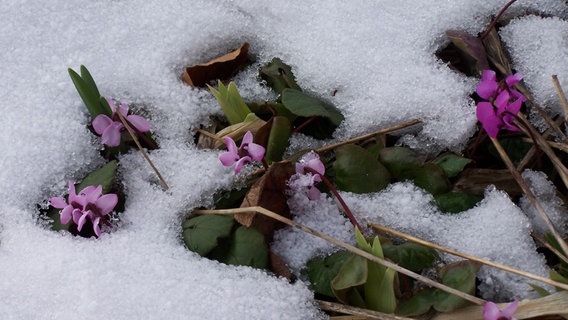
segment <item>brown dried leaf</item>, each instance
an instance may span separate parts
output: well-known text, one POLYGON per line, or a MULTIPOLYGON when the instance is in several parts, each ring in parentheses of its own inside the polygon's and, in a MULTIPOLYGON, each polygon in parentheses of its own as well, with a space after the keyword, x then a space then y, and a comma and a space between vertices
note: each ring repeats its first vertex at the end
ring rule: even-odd
POLYGON ((517 196, 522 194, 522 191, 518 184, 507 169, 498 169, 500 170, 492 169, 470 168, 463 171, 460 175, 458 181, 455 183, 452 191, 457 192, 464 192, 470 194, 484 194, 485 189, 491 184, 495 185, 497 189, 505 191, 511 196, 517 196))
MULTIPOLYGON (((243 208, 255 206, 259 206, 277 213, 285 217, 290 218, 290 214, 285 193, 287 187, 286 182, 295 171, 294 165, 288 161, 274 162, 268 169, 264 175, 255 182, 245 197, 240 207, 243 208)), ((248 227, 253 226, 259 230, 264 235, 268 242, 271 242, 273 231, 284 225, 276 220, 261 215, 257 215, 254 211, 246 213, 240 213, 235 215, 235 220, 241 224, 248 227)))
POLYGON ((283 277, 290 281, 291 281, 293 277, 292 273, 288 267, 280 257, 273 252, 269 250, 269 266, 271 271, 278 276, 283 277))
POLYGON ((186 69, 182 76, 183 81, 189 85, 195 87, 203 87, 209 82, 217 79, 222 80, 226 80, 236 73, 241 66, 246 62, 249 47, 249 43, 244 43, 240 48, 236 50, 203 64, 196 65, 186 68, 186 69))
POLYGON ((494 27, 484 40, 482 40, 485 47, 487 56, 489 60, 502 74, 507 75, 513 74, 511 68, 510 61, 506 53, 498 33, 494 27))
POLYGON ((471 63, 480 75, 484 69, 489 69, 489 64, 486 56, 485 49, 482 42, 479 38, 469 34, 469 33, 463 31, 453 30, 449 30, 445 32, 455 46, 464 53, 469 60, 474 59, 471 63))

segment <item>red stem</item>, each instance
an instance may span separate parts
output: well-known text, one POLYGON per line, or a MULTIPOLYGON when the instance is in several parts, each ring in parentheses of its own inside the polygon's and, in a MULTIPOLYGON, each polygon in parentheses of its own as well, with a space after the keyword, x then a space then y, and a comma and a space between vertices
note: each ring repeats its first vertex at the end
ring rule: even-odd
POLYGON ((496 17, 489 26, 484 33, 480 36, 480 40, 483 40, 488 36, 492 29, 493 29, 500 18, 504 13, 516 0, 511 0, 503 7, 496 17))
POLYGON ((348 217, 351 223, 360 230, 362 230, 361 226, 359 224, 349 208, 337 191, 336 189, 331 183, 325 176, 320 174, 316 171, 311 168, 307 167, 303 168, 310 173, 314 174, 318 174, 322 179, 322 180, 328 187, 340 203, 348 217))

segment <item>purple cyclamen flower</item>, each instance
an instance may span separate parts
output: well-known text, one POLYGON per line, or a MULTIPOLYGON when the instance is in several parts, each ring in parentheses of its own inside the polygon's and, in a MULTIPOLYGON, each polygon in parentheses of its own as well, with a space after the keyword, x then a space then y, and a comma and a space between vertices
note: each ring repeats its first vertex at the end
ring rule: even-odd
POLYGON ((304 154, 300 160, 296 164, 296 174, 292 175, 288 184, 292 190, 297 190, 304 189, 309 199, 312 200, 319 200, 321 193, 315 185, 322 181, 322 177, 325 173, 325 167, 318 154, 313 151, 304 154))
POLYGON ((107 99, 112 111, 112 118, 109 117, 103 114, 99 114, 92 122, 93 128, 97 134, 102 135, 102 143, 110 147, 115 147, 120 145, 121 137, 121 130, 126 129, 116 113, 117 109, 133 128, 133 129, 139 133, 150 131, 150 123, 144 118, 137 115, 128 115, 128 105, 122 101, 118 107, 117 107, 113 99, 107 99))
POLYGON ((220 155, 219 159, 224 166, 232 166, 236 161, 235 173, 239 173, 246 163, 254 161, 262 161, 266 150, 263 146, 253 143, 253 136, 251 132, 247 131, 242 140, 240 147, 237 148, 235 141, 229 137, 225 137, 223 138, 227 147, 228 151, 220 155))
POLYGON ((496 75, 494 71, 490 70, 484 70, 482 76, 482 80, 476 89, 477 94, 483 99, 488 100, 478 102, 476 111, 478 119, 489 136, 493 138, 497 137, 499 131, 504 128, 510 131, 516 132, 521 131, 513 124, 517 115, 521 108, 522 104, 526 99, 523 95, 512 87, 522 79, 523 76, 520 72, 506 77, 505 81, 500 83, 496 82, 496 75))
POLYGON ((494 303, 489 301, 485 303, 483 310, 483 316, 485 320, 517 320, 513 317, 513 313, 517 310, 519 302, 515 300, 501 311, 498 306, 494 303))
POLYGON ((83 189, 76 195, 74 182, 69 180, 69 188, 68 203, 62 197, 54 197, 50 199, 50 203, 54 208, 61 209, 60 214, 60 220, 62 224, 67 224, 72 219, 77 226, 77 230, 81 231, 88 217, 91 220, 95 234, 100 237, 100 228, 99 224, 102 217, 110 213, 114 208, 119 200, 117 194, 102 194, 102 186, 89 186, 83 189))

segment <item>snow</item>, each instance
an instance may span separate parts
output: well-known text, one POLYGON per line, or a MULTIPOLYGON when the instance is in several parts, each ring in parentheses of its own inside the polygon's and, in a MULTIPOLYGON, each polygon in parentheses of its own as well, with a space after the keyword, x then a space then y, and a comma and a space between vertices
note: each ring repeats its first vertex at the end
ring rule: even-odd
MULTIPOLYGON (((334 103, 347 117, 335 136, 337 140, 418 118, 426 120, 421 130, 409 133, 405 141, 416 146, 459 149, 475 129, 474 105, 469 96, 477 81, 451 71, 432 54, 447 42, 443 31, 454 28, 475 33, 481 31, 502 4, 492 1, 362 1, 356 5, 343 1, 264 2, 258 1, 97 0, 51 1, 28 0, 24 1, 3 1, 0 16, 0 51, 2 116, 0 120, 0 199, 0 319, 54 318, 61 319, 106 317, 116 319, 158 318, 249 319, 308 319, 320 316, 305 282, 291 284, 255 269, 227 266, 202 259, 185 249, 180 239, 180 222, 193 207, 211 204, 210 193, 233 184, 233 170, 218 165, 216 151, 198 151, 192 142, 191 129, 221 111, 210 92, 186 87, 179 79, 184 66, 201 63, 248 41, 258 62, 235 79, 246 100, 272 95, 258 83, 255 68, 276 56, 291 65, 301 87, 334 103), (136 151, 120 159, 119 172, 128 197, 119 228, 98 239, 82 239, 51 231, 38 221, 36 204, 45 203, 49 197, 63 194, 68 180, 77 180, 104 162, 98 154, 99 142, 85 127, 89 118, 68 76, 66 67, 77 69, 82 63, 90 69, 103 95, 141 105, 149 111, 160 150, 151 152, 151 157, 172 188, 165 193, 147 165, 136 151)), ((566 77, 566 23, 560 19, 521 18, 504 31, 509 46, 563 39, 537 55, 525 48, 512 53, 542 103, 550 96, 550 88, 538 88, 538 72, 557 73, 563 82, 566 77), (530 29, 535 36, 528 41, 519 37, 530 29), (540 61, 550 61, 550 66, 539 66, 540 61), (555 59, 543 59, 544 54, 555 59)), ((565 1, 541 0, 513 4, 508 15, 538 12, 567 18, 565 1)), ((392 195, 401 212, 417 212, 421 215, 434 216, 423 195, 406 185, 410 192, 392 195), (420 203, 404 202, 415 195, 420 203)), ((512 217, 520 213, 504 196, 494 190, 480 207, 472 210, 482 218, 496 206, 512 217)), ((504 234, 522 236, 521 217, 501 226, 514 225, 504 234)), ((507 242, 524 253, 531 242, 507 242)), ((358 208, 369 199, 353 196, 350 203, 358 208)), ((516 261, 532 272, 541 272, 531 264, 516 261)), ((300 148, 306 140, 299 139, 293 144, 300 148)), ((331 214, 330 204, 322 200, 331 214)))

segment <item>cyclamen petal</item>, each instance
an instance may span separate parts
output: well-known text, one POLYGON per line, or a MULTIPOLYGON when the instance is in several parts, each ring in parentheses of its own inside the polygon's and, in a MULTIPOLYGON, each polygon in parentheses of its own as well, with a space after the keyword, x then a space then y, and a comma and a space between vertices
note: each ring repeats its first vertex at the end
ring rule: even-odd
POLYGON ((85 211, 80 217, 78 220, 77 225, 77 230, 80 231, 81 231, 86 221, 87 216, 89 216, 90 211, 85 211))
POLYGON ((98 216, 93 222, 93 228, 94 232, 97 237, 100 237, 100 229, 99 222, 100 224, 100 219, 98 216))
POLYGON ((498 306, 493 302, 489 301, 485 303, 483 310, 483 316, 485 320, 517 320, 513 317, 513 313, 517 310, 519 302, 515 300, 515 301, 510 304, 501 311, 498 306))
POLYGON ((219 159, 224 166, 232 166, 235 162, 239 160, 239 158, 238 154, 233 153, 229 151, 227 152, 225 152, 219 156, 219 159))
POLYGON ((83 214, 83 210, 76 208, 72 211, 72 218, 75 224, 78 224, 80 219, 83 214))
POLYGON ((106 128, 112 124, 113 120, 109 117, 108 116, 103 114, 99 114, 92 122, 92 124, 93 128, 98 135, 102 135, 106 128))
POLYGON ((235 173, 239 173, 241 171, 245 164, 251 161, 251 159, 249 156, 245 156, 245 157, 240 158, 237 162, 235 169, 235 173))
POLYGON ((247 131, 243 137, 242 140, 241 145, 242 147, 247 145, 253 143, 253 136, 251 132, 252 131, 247 131))
POLYGON ((141 133, 149 131, 151 130, 150 124, 144 117, 136 115, 128 115, 126 118, 130 124, 135 127, 137 131, 141 132, 141 133))
POLYGON ((519 72, 515 73, 506 77, 505 81, 508 87, 512 87, 513 86, 522 80, 523 76, 523 74, 519 72))
POLYGON ((67 206, 67 202, 63 198, 59 197, 52 197, 50 200, 50 204, 55 208, 62 209, 66 207, 67 206))
POLYGON ((476 88, 477 94, 482 98, 486 100, 492 99, 495 95, 499 86, 496 80, 496 75, 494 71, 490 70, 484 70, 482 74, 482 80, 476 88))
POLYGON ((232 138, 228 137, 224 137, 223 139, 229 152, 234 154, 238 156, 238 149, 235 142, 232 138))
POLYGON ((321 193, 317 187, 313 186, 312 186, 308 188, 308 190, 307 195, 310 200, 319 200, 321 196, 321 193))
POLYGON ((106 215, 112 212, 118 201, 118 196, 115 194, 106 194, 104 195, 103 195, 95 201, 95 205, 99 210, 101 215, 106 215))
POLYGON ((250 143, 246 148, 253 162, 254 161, 260 161, 263 159, 266 149, 260 145, 254 143, 250 143))
POLYGON ((489 136, 493 138, 497 137, 499 130, 502 127, 503 123, 500 117, 496 115, 495 110, 492 104, 488 102, 480 102, 477 106, 477 110, 476 114, 478 119, 489 136))
POLYGON ((67 205, 60 213, 60 222, 63 224, 68 224, 72 217, 73 207, 72 205, 67 205))
POLYGON ((95 203, 95 202, 102 194, 102 185, 97 185, 99 186, 89 186, 80 191, 79 194, 84 195, 86 203, 95 203))
POLYGON ((102 135, 102 143, 111 147, 115 147, 120 145, 121 137, 121 129, 124 127, 122 123, 117 122, 113 122, 112 124, 107 127, 104 131, 102 135))

